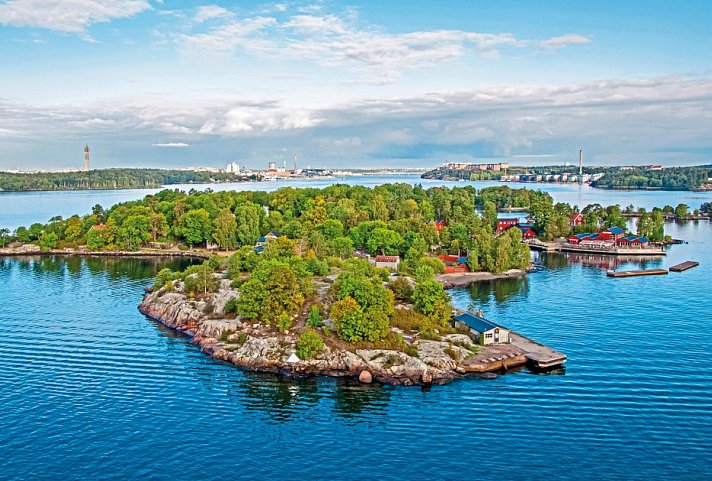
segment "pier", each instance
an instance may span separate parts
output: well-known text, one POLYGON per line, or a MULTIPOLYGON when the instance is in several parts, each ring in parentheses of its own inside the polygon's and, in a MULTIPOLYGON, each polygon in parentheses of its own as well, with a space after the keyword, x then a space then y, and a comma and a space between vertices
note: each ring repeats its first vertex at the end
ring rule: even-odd
POLYGON ((620 271, 608 271, 607 274, 608 277, 617 278, 658 275, 667 275, 668 271, 664 269, 649 269, 647 270, 642 270, 620 271))
MULTIPOLYGON (((466 312, 474 319, 481 319, 495 328, 495 332, 500 331, 500 335, 505 336, 508 342, 496 343, 481 346, 478 352, 471 358, 466 361, 462 366, 465 372, 489 372, 503 369, 507 370, 516 367, 526 365, 536 370, 550 370, 564 365, 567 359, 566 355, 549 347, 493 322, 466 312)), ((467 326, 478 337, 485 334, 478 330, 483 328, 477 322, 471 323, 467 321, 456 321, 456 327, 467 326)))
POLYGON ((671 272, 682 272, 695 267, 699 266, 699 262, 693 261, 686 261, 684 262, 670 267, 669 270, 671 272))

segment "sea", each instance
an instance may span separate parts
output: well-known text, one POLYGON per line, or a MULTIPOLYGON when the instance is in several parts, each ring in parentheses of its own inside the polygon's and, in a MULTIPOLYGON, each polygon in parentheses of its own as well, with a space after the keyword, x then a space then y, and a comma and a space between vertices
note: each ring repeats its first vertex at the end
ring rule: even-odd
MULTIPOLYGON (((495 281, 449 291, 456 307, 481 309, 487 317, 567 354, 566 368, 543 374, 522 369, 487 380, 472 376, 442 386, 418 387, 365 386, 349 381, 318 377, 299 381, 244 371, 208 358, 186 338, 142 316, 136 308, 153 275, 162 267, 183 268, 189 260, 58 257, 0 258, 0 480, 321 480, 439 480, 704 480, 712 478, 712 375, 708 365, 712 348, 712 226, 709 221, 666 223, 666 232, 684 243, 670 247, 666 258, 616 259, 592 255, 534 254, 540 269, 524 278, 495 281), (606 278, 606 269, 663 268, 685 260, 697 260, 701 266, 682 273, 622 279, 606 278)), ((156 190, 0 193, 0 226, 13 227, 89 211, 97 202, 105 206, 141 197, 156 190)), ((583 206, 589 203, 632 205, 648 208, 684 202, 693 208, 712 200, 711 193, 605 191, 577 185, 525 184, 549 191, 555 200, 583 206)), ((390 181, 431 185, 468 185, 424 180, 411 176, 364 176, 329 181, 192 186, 178 188, 262 189, 343 182, 373 186, 390 181)), ((476 181, 475 188, 494 184, 476 181)))

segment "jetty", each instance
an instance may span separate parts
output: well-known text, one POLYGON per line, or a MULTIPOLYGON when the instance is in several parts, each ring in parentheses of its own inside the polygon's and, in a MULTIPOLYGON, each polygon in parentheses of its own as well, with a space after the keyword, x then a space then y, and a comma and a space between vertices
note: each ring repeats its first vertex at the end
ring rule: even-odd
POLYGON ((669 270, 671 272, 682 272, 695 267, 699 266, 699 262, 693 261, 686 261, 684 262, 670 267, 669 270))
POLYGON ((554 349, 486 319, 479 312, 475 314, 459 311, 454 320, 456 327, 467 326, 479 339, 485 339, 485 346, 475 355, 464 362, 462 366, 465 372, 489 372, 497 370, 508 370, 515 367, 526 365, 534 370, 547 371, 563 366, 567 359, 566 355, 554 349))
POLYGON ((608 271, 607 274, 608 277, 617 278, 658 275, 667 275, 668 271, 664 269, 649 269, 647 270, 641 270, 619 271, 608 271))

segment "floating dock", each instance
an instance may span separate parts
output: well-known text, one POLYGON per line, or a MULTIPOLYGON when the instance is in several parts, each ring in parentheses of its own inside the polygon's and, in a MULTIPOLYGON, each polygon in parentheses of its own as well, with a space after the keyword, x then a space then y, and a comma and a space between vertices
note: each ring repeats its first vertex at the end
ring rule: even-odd
POLYGON ((667 275, 668 271, 664 269, 650 269, 648 270, 642 270, 620 271, 608 271, 607 274, 608 277, 616 278, 631 277, 641 276, 662 275, 667 275))
POLYGON ((693 261, 686 261, 684 262, 670 267, 669 270, 671 272, 682 272, 695 267, 699 266, 699 262, 693 261))

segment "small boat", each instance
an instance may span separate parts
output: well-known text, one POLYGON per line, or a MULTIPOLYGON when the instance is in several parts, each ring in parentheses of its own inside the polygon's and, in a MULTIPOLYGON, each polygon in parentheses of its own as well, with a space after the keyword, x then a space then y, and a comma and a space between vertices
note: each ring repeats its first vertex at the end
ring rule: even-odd
POLYGON ((491 380, 498 378, 497 374, 496 374, 492 372, 485 372, 483 373, 482 373, 478 376, 482 379, 491 380))

